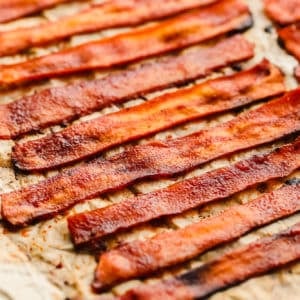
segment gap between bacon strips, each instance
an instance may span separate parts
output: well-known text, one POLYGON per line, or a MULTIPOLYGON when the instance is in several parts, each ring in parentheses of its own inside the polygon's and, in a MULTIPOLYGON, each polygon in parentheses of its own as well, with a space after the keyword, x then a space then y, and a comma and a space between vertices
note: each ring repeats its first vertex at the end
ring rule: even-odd
MULTIPOLYGON (((0 33, 0 54, 1 56, 14 54, 31 47, 41 45, 58 41, 76 34, 87 33, 109 28, 138 25, 144 22, 156 20, 165 17, 177 14, 186 10, 191 9, 210 4, 216 1, 216 0, 121 0, 115 0, 97 4, 93 4, 87 9, 85 9, 73 15, 51 22, 44 23, 36 26, 25 28, 20 28, 13 30, 0 33)), ((0 20, 1 18, 1 3, 0 5, 0 20)))
POLYGON ((272 236, 260 239, 245 246, 229 251, 225 254, 197 268, 172 278, 164 280, 152 285, 142 285, 129 291, 124 295, 118 298, 120 300, 155 300, 159 299, 170 300, 207 299, 208 296, 216 292, 240 283, 256 276, 262 275, 273 270, 287 265, 300 259, 300 223, 298 223, 288 230, 272 236))
POLYGON ((0 69, 0 86, 21 83, 37 79, 48 78, 60 75, 64 75, 92 69, 107 68, 128 63, 144 58, 184 48, 230 32, 243 30, 252 25, 252 19, 248 7, 240 0, 221 0, 209 6, 185 13, 178 16, 144 28, 138 29, 111 37, 87 43, 52 54, 40 57, 17 64, 7 65, 2 65, 0 69))
MULTIPOLYGON (((123 152, 107 159, 99 158, 83 165, 66 170, 55 176, 39 183, 11 193, 1 195, 2 203, 2 214, 4 219, 14 225, 24 226, 34 220, 48 217, 58 213, 85 199, 129 185, 138 179, 166 177, 192 169, 199 165, 225 155, 273 141, 289 134, 299 131, 300 127, 300 89, 286 93, 284 97, 266 103, 258 108, 241 114, 232 120, 209 129, 200 131, 187 136, 165 141, 156 141, 147 144, 130 147, 123 152)), ((114 222, 104 226, 104 232, 100 225, 98 232, 96 227, 90 232, 85 233, 87 240, 94 238, 118 229, 130 226, 130 220, 124 215, 122 224, 114 222)), ((92 218, 90 225, 86 219, 86 227, 93 226, 92 218)), ((105 224, 105 219, 96 220, 105 224)), ((137 211, 132 206, 130 210, 137 211)), ((114 208, 109 208, 113 213, 114 208)))
POLYGON ((254 54, 253 45, 240 35, 233 36, 209 45, 195 48, 181 53, 177 55, 164 57, 152 62, 144 63, 137 67, 114 73, 100 79, 84 81, 61 87, 53 87, 4 105, 0 105, 0 138, 4 139, 15 138, 23 134, 41 129, 48 126, 67 122, 71 120, 115 103, 120 103, 135 97, 142 96, 148 92, 155 91, 202 77, 209 74, 213 71, 222 67, 251 58, 254 54))
POLYGON ((12 159, 16 167, 25 170, 39 170, 53 168, 91 156, 114 146, 141 138, 183 123, 245 105, 264 98, 277 95, 284 92, 283 77, 279 69, 265 60, 261 63, 249 70, 229 76, 207 81, 194 87, 163 95, 136 106, 129 108, 88 121, 73 125, 57 133, 49 135, 43 138, 23 143, 16 144, 12 153, 12 159))

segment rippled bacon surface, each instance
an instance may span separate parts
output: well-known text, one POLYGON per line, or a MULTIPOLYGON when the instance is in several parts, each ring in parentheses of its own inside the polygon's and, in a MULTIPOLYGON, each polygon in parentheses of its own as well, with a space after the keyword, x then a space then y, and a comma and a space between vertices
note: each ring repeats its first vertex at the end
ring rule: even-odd
MULTIPOLYGON (((238 117, 230 121, 210 129, 201 131, 184 137, 165 141, 156 141, 148 144, 131 147, 121 153, 106 159, 99 158, 87 164, 72 168, 38 184, 7 194, 2 195, 2 214, 7 221, 15 225, 24 225, 35 219, 49 216, 66 209, 84 199, 109 191, 123 187, 139 179, 150 177, 164 177, 188 170, 213 159, 233 152, 269 142, 296 131, 300 130, 300 89, 288 93, 282 98, 269 102, 254 110, 242 114, 238 117)), ((113 224, 108 224, 105 228, 109 231, 113 224)))
POLYGON ((297 140, 294 144, 284 147, 278 151, 261 157, 254 157, 248 160, 240 162, 235 165, 213 171, 200 176, 173 185, 167 188, 143 195, 131 198, 117 204, 72 216, 68 218, 69 229, 73 240, 76 245, 80 245, 93 242, 95 240, 119 230, 128 228, 162 216, 172 215, 180 213, 190 209, 219 199, 223 199, 250 186, 273 178, 286 176, 294 170, 298 168, 300 163, 300 151, 299 147, 300 140, 297 140))
MULTIPOLYGON (((287 186, 242 205, 238 205, 230 208, 218 215, 201 221, 181 229, 160 234, 151 239, 143 241, 135 241, 121 246, 103 254, 100 259, 95 275, 93 287, 98 290, 109 286, 115 283, 148 274, 159 269, 183 262, 201 254, 205 251, 223 243, 231 241, 239 237, 253 229, 268 223, 290 215, 300 210, 300 185, 294 186, 287 186)), ((299 153, 298 161, 300 165, 300 153, 299 153)), ((179 194, 177 200, 182 199, 179 194)))
POLYGON ((268 15, 275 21, 281 24, 287 24, 300 21, 300 0, 265 0, 264 3, 265 5, 265 9, 268 15))
POLYGON ((36 1, 28 0, 3 0, 0 4, 0 22, 5 22, 13 20, 27 15, 39 12, 44 9, 64 2, 70 2, 70 0, 40 0, 36 1))
POLYGON ((0 85, 4 86, 8 84, 13 84, 41 78, 50 77, 98 68, 106 68, 127 63, 143 58, 159 54, 178 49, 204 41, 223 34, 227 32, 244 29, 250 26, 252 21, 248 7, 240 0, 222 0, 209 6, 192 11, 148 27, 117 35, 97 41, 91 42, 55 53, 37 58, 13 65, 1 66, 0 73, 0 85))
POLYGON ((31 96, 27 96, 5 105, 0 105, 0 138, 14 138, 22 134, 40 129, 50 125, 66 122, 114 103, 119 103, 148 92, 154 91, 204 76, 221 67, 253 57, 253 45, 240 35, 236 35, 231 37, 210 45, 184 52, 178 55, 165 57, 156 61, 142 64, 138 67, 112 74, 104 78, 76 83, 68 86, 50 88, 36 93, 31 96), (155 75, 160 73, 160 77, 155 75))
POLYGON ((52 168, 84 158, 119 144, 137 139, 188 121, 241 106, 263 98, 273 96, 284 92, 283 77, 279 70, 267 61, 263 62, 252 69, 237 74, 208 81, 190 88, 163 95, 139 105, 97 118, 89 121, 74 125, 60 132, 49 135, 43 138, 16 145, 13 150, 12 157, 15 163, 19 168, 29 170, 38 170, 52 168))
MULTIPOLYGON (((35 46, 57 41, 75 34, 97 31, 102 29, 123 26, 130 26, 137 25, 143 22, 154 20, 181 12, 185 10, 194 8, 214 2, 216 0, 166 0, 162 1, 158 0, 113 0, 102 4, 94 5, 90 8, 71 16, 56 21, 33 27, 19 29, 0 33, 0 55, 14 54, 29 47, 35 46)), ((0 15, 1 13, 1 3, 0 5, 0 15)))
POLYGON ((215 292, 229 287, 242 282, 253 277, 264 274, 270 271, 296 261, 300 260, 300 222, 289 230, 270 237, 264 238, 243 247, 228 252, 224 255, 196 269, 190 271, 178 276, 160 282, 154 285, 143 285, 133 289, 120 298, 122 300, 152 300, 162 299, 166 300, 197 299, 203 299, 215 292))

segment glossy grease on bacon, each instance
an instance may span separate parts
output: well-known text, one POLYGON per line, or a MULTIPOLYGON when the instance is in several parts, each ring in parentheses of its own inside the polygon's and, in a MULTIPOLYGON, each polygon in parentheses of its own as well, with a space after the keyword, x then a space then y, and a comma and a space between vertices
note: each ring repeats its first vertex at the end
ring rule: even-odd
POLYGON ((275 96, 284 92, 285 88, 282 75, 279 69, 265 60, 258 65, 249 70, 229 76, 213 79, 186 89, 163 95, 136 106, 129 108, 88 121, 73 125, 61 131, 36 140, 16 144, 12 153, 12 159, 18 167, 27 170, 39 170, 53 168, 85 158, 117 145, 138 139, 146 136, 192 120, 242 106, 268 97, 275 96))
POLYGON ((13 225, 25 225, 36 219, 42 219, 58 213, 85 199, 95 196, 101 193, 119 189, 132 183, 138 179, 166 177, 192 169, 201 164, 221 156, 266 143, 300 130, 300 89, 289 92, 281 98, 269 102, 256 109, 244 113, 232 120, 210 129, 200 131, 184 137, 163 141, 156 141, 143 145, 131 147, 121 153, 107 159, 99 158, 88 163, 64 171, 59 174, 39 183, 8 194, 2 195, 2 216, 13 225))
POLYGON ((53 87, 4 105, 0 105, 0 138, 5 139, 15 138, 23 134, 41 129, 51 125, 63 123, 115 103, 119 103, 146 93, 169 87, 178 83, 183 83, 209 74, 216 69, 250 58, 254 55, 253 45, 240 35, 235 35, 218 42, 181 53, 177 55, 164 57, 155 61, 143 64, 137 67, 111 74, 103 78, 94 80, 84 81, 61 87, 53 87))
MULTIPOLYGON (((133 278, 148 275, 157 270, 183 262, 199 255, 216 246, 233 240, 256 228, 295 213, 300 210, 300 184, 293 186, 285 186, 271 193, 268 193, 248 203, 234 206, 215 216, 208 218, 179 230, 163 233, 144 241, 135 241, 124 244, 101 255, 99 263, 96 271, 93 286, 98 291, 107 288, 116 283, 124 281, 133 278)), ((180 202, 181 198, 178 194, 178 199, 180 202)), ((298 162, 300 163, 300 154, 298 162)))
POLYGON ((285 266, 300 259, 300 222, 288 230, 272 236, 260 239, 245 246, 232 250, 210 262, 190 271, 172 278, 160 281, 159 283, 152 285, 142 285, 129 291, 118 299, 122 300, 152 300, 162 299, 166 300, 197 299, 205 299, 210 295, 218 291, 240 283, 257 276, 262 275, 277 268, 285 266))
POLYGON ((43 56, 20 63, 9 65, 1 66, 0 73, 0 86, 4 86, 21 83, 33 80, 63 75, 100 68, 108 68, 114 66, 121 65, 144 58, 176 50, 202 42, 224 34, 230 32, 247 28, 252 25, 252 19, 248 7, 240 0, 222 0, 208 6, 188 12, 153 25, 96 41, 87 43, 52 54, 43 56))
POLYGON ((300 138, 292 144, 283 147, 279 150, 263 156, 255 156, 247 160, 239 162, 235 165, 215 170, 194 178, 177 183, 166 188, 143 195, 136 196, 116 204, 103 208, 81 213, 68 218, 69 229, 73 242, 78 246, 89 244, 115 232, 164 216, 168 216, 177 214, 210 202, 226 198, 251 186, 271 179, 286 176, 299 167, 300 161, 300 138))
MULTIPOLYGON (((58 41, 76 34, 98 31, 103 29, 110 28, 137 25, 147 21, 152 21, 194 8, 209 4, 217 0, 166 0, 162 1, 158 0, 114 0, 92 5, 91 7, 73 15, 54 21, 41 24, 32 27, 24 28, 20 28, 0 33, 0 56, 9 55, 14 54, 31 47, 58 41)), ((0 20, 1 18, 1 3, 0 5, 0 20)), ((57 0, 55 2, 64 2, 57 0)))

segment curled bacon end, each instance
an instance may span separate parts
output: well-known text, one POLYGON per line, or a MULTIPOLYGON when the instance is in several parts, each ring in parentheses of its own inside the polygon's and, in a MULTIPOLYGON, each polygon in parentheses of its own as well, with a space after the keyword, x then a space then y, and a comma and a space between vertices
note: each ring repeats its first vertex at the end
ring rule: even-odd
POLYGON ((265 6, 265 10, 266 12, 270 17, 270 18, 279 23, 283 25, 284 25, 300 21, 300 0, 265 0, 264 2, 265 6))
MULTIPOLYGON (((155 0, 150 1, 146 0, 115 0, 95 5, 74 15, 52 22, 48 22, 41 25, 27 28, 20 28, 11 31, 7 31, 0 33, 0 56, 14 54, 22 50, 35 46, 57 41, 76 34, 96 31, 107 28, 138 25, 144 22, 154 20, 173 15, 180 12, 205 5, 215 2, 215 0, 164 0, 163 2, 155 0)), ((30 6, 35 7, 43 1, 36 1, 36 3, 30 6)), ((1 21, 2 8, 0 3, 0 19, 1 21)), ((26 4, 23 4, 22 9, 25 9, 26 4)), ((8 11, 13 14, 13 8, 8 11)), ((53 2, 64 2, 57 0, 53 2)))
POLYGON ((129 291, 124 295, 119 298, 122 300, 150 300, 163 299, 167 300, 186 299, 203 299, 212 294, 218 291, 240 283, 249 279, 266 273, 270 271, 296 261, 300 260, 300 222, 288 230, 267 238, 264 238, 245 246, 229 252, 210 262, 200 267, 170 279, 164 280, 154 285, 143 285, 129 291))
POLYGON ((24 170, 39 170, 53 168, 85 158, 120 144, 138 139, 143 137, 189 121, 245 105, 255 101, 283 93, 285 89, 282 75, 279 69, 264 60, 262 63, 249 70, 232 75, 207 81, 194 87, 163 95, 139 105, 78 124, 69 127, 57 133, 49 135, 43 138, 23 143, 16 144, 12 153, 12 159, 17 167, 24 170))
POLYGON ((293 186, 287 186, 242 205, 235 206, 214 217, 209 218, 179 230, 160 234, 151 239, 143 241, 134 241, 102 254, 96 271, 93 286, 95 290, 102 290, 116 283, 140 276, 149 274, 159 269, 171 266, 185 261, 199 255, 208 250, 220 244, 228 242, 239 237, 253 229, 292 214, 300 210, 300 184, 293 186))
POLYGON ((119 103, 146 93, 169 87, 174 84, 184 82, 204 76, 221 67, 250 58, 254 55, 253 45, 240 35, 235 35, 215 43, 188 51, 183 52, 175 56, 168 56, 149 63, 145 63, 135 68, 115 73, 100 79, 81 82, 66 86, 50 88, 22 98, 10 103, 4 105, 0 105, 0 138, 5 139, 14 138, 26 133, 71 120, 75 118, 89 113, 115 103, 119 103), (160 73, 160 77, 155 75, 160 73))
POLYGON ((71 0, 40 0, 36 1, 20 0, 12 0, 10 1, 1 1, 0 6, 0 23, 2 22, 6 22, 14 20, 21 17, 40 12, 42 10, 55 5, 65 2, 70 1, 71 0))
MULTIPOLYGON (((64 210, 84 199, 126 186, 138 179, 153 177, 165 177, 191 169, 203 163, 224 155, 272 141, 291 133, 296 132, 300 129, 300 89, 289 92, 281 98, 269 102, 256 109, 244 113, 232 120, 210 129, 201 131, 184 137, 165 141, 157 141, 143 145, 131 147, 121 153, 106 159, 100 158, 83 165, 69 169, 57 175, 42 182, 11 193, 1 195, 2 201, 2 216, 13 225, 25 225, 36 219, 48 217, 64 210)), ((117 219, 124 220, 124 225, 114 221, 110 226, 105 225, 105 230, 115 230, 120 226, 126 229, 129 225, 125 221, 130 221, 125 214, 123 219, 117 213, 117 219)), ((81 230, 79 227, 78 243, 93 237, 90 231, 83 230, 84 234, 80 234, 81 230)), ((94 216, 79 224, 85 229, 91 226, 97 233, 97 227, 93 226, 94 216)), ((96 217, 96 223, 105 224, 105 216, 102 220, 96 217)), ((99 235, 103 234, 101 225, 99 235)))
POLYGON ((0 85, 7 85, 21 83, 31 80, 45 78, 99 68, 106 68, 131 62, 147 57, 160 54, 190 46, 226 33, 233 31, 242 30, 252 25, 252 19, 248 7, 240 0, 221 0, 209 6, 190 12, 181 15, 148 27, 135 30, 97 41, 91 42, 72 48, 17 64, 1 66, 0 73, 0 85))

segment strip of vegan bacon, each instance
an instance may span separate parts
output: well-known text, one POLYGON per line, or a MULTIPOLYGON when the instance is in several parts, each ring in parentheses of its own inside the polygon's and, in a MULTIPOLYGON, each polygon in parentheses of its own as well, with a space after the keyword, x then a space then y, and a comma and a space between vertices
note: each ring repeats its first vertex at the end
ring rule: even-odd
POLYGON ((5 0, 0 2, 0 22, 6 22, 14 20, 21 17, 29 15, 35 13, 37 13, 44 9, 61 3, 69 1, 70 0, 40 0, 36 1, 28 0, 15 0, 5 1, 5 0))
MULTIPOLYGON (((163 233, 144 241, 134 241, 102 254, 95 275, 93 286, 96 290, 102 290, 116 283, 140 276, 149 274, 159 269, 171 266, 185 261, 201 254, 205 251, 223 243, 229 242, 239 237, 253 229, 292 214, 300 210, 300 184, 293 186, 286 186, 276 191, 264 195, 246 204, 234 206, 215 216, 175 231, 163 233)), ((181 199, 180 194, 178 199, 181 199)), ((299 159, 300 164, 300 154, 299 159)))
POLYGON ((228 32, 244 29, 250 26, 252 21, 248 7, 240 0, 221 0, 209 6, 192 11, 148 27, 121 34, 111 37, 88 43, 72 48, 17 64, 1 66, 0 73, 0 85, 14 84, 36 79, 66 74, 98 68, 106 68, 138 60, 147 57, 179 49, 210 39, 228 32))
POLYGON ((203 299, 215 292, 237 284, 249 279, 266 273, 275 269, 296 261, 300 260, 300 222, 288 230, 272 236, 265 238, 228 252, 216 259, 200 267, 175 277, 161 281, 154 285, 147 285, 145 284, 131 290, 121 297, 122 300, 139 299, 143 300, 158 299, 170 300, 181 299, 203 299))
POLYGON ((147 21, 154 20, 168 16, 190 9, 215 2, 215 0, 167 0, 163 1, 157 0, 114 0, 102 4, 94 5, 90 8, 73 15, 54 22, 50 22, 37 26, 26 28, 22 28, 11 31, 0 33, 0 55, 14 54, 29 47, 35 46, 57 41, 76 34, 95 31, 107 28, 137 25, 147 21))
POLYGON ((300 81, 300 66, 299 66, 297 67, 296 67, 295 71, 295 75, 298 80, 300 81))
POLYGON ((78 214, 68 218, 69 229, 73 240, 76 245, 80 246, 84 244, 91 243, 100 238, 126 228, 136 225, 164 216, 178 214, 198 206, 214 201, 226 198, 255 184, 260 183, 275 178, 286 176, 299 167, 300 161, 300 138, 294 144, 288 145, 275 152, 259 157, 255 156, 248 160, 242 161, 235 165, 213 171, 198 177, 177 183, 169 187, 147 194, 134 197, 120 203, 104 208, 78 214))
POLYGON ((265 9, 268 15, 275 21, 281 24, 288 24, 300 21, 300 0, 265 0, 264 3, 265 5, 265 9))
POLYGON ((119 144, 137 139, 188 121, 241 106, 263 98, 277 95, 284 92, 283 76, 278 69, 265 60, 254 68, 240 73, 207 81, 194 87, 163 95, 139 105, 110 114, 85 122, 71 126, 60 132, 36 140, 18 144, 14 147, 12 158, 17 165, 27 170, 32 170, 52 168, 84 158, 119 144))
POLYGON ((171 56, 165 57, 154 62, 145 63, 137 67, 109 75, 104 78, 76 83, 71 85, 46 89, 31 96, 27 96, 5 105, 0 105, 0 138, 13 138, 25 133, 40 129, 51 125, 69 121, 75 118, 86 114, 114 103, 119 103, 146 93, 168 87, 176 83, 181 83, 204 76, 221 67, 250 58, 254 55, 253 45, 240 35, 236 35, 209 46, 198 47, 190 51, 186 51, 176 56, 171 56))
MULTIPOLYGON (((207 130, 203 130, 185 137, 164 141, 156 141, 148 144, 131 147, 121 153, 107 159, 99 158, 86 164, 66 170, 55 176, 39 183, 11 193, 2 195, 2 216, 10 223, 16 225, 25 225, 34 220, 51 216, 68 208, 82 200, 113 190, 126 186, 138 179, 153 177, 167 177, 193 168, 203 163, 224 155, 272 141, 288 134, 296 132, 300 129, 300 89, 288 93, 283 97, 265 104, 257 109, 242 114, 238 117, 228 122, 207 130)), ((130 221, 127 216, 119 214, 117 218, 126 220, 130 221)), ((113 224, 105 226, 108 232, 113 224)), ((135 210, 143 212, 142 208, 135 210)))

